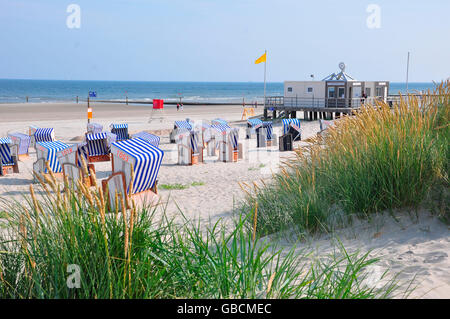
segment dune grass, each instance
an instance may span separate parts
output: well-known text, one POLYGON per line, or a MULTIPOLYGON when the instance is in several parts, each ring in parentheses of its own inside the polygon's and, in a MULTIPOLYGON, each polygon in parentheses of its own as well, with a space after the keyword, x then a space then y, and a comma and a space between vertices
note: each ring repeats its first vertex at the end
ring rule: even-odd
POLYGON ((378 261, 365 254, 354 253, 348 254, 343 247, 340 254, 317 260, 310 258, 311 251, 293 248, 289 249, 276 248, 271 242, 260 239, 246 229, 247 220, 252 214, 239 216, 234 229, 224 229, 219 222, 208 229, 189 222, 177 224, 167 218, 164 211, 158 213, 155 208, 144 207, 137 209, 133 201, 128 202, 131 209, 126 210, 123 198, 117 197, 116 201, 126 214, 115 211, 108 211, 106 200, 100 187, 88 189, 79 182, 77 191, 69 187, 66 180, 64 189, 54 178, 47 178, 47 182, 36 186, 45 194, 41 197, 35 195, 35 187, 31 186, 25 202, 3 203, 8 214, 8 230, 0 233, 0 297, 5 298, 350 298, 389 298, 398 290, 395 278, 387 279, 380 289, 365 284, 369 267, 378 261), (74 266, 79 268, 80 288, 68 288, 68 282, 76 285, 77 281, 72 277, 74 266))
POLYGON ((413 96, 403 97, 400 103, 392 107, 384 102, 366 106, 353 116, 346 116, 338 121, 321 136, 311 139, 309 146, 296 150, 296 159, 287 161, 279 173, 275 175, 272 183, 248 186, 244 189, 248 194, 241 210, 248 211, 258 204, 257 227, 258 234, 270 234, 295 225, 302 232, 315 232, 334 225, 337 221, 345 223, 348 217, 354 215, 368 217, 373 213, 388 209, 411 206, 416 208, 427 195, 433 185, 448 188, 450 126, 450 81, 439 84, 434 92, 429 92, 420 99, 413 96))

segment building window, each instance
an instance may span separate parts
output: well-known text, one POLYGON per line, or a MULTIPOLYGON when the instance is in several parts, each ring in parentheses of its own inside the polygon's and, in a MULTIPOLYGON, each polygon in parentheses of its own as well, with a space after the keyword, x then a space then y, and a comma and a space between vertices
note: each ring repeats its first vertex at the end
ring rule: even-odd
POLYGON ((365 91, 367 97, 370 97, 371 95, 371 88, 366 88, 365 91))
POLYGON ((308 87, 307 90, 308 93, 312 93, 313 92, 313 88, 312 87, 308 87))
POLYGON ((377 97, 381 97, 384 96, 383 91, 383 87, 376 87, 376 95, 377 97))
POLYGON ((292 87, 288 87, 287 90, 288 92, 292 92, 292 87))
POLYGON ((345 96, 345 88, 340 87, 339 89, 338 87, 338 97, 340 98, 344 98, 345 96))
POLYGON ((328 98, 335 98, 335 87, 329 87, 328 90, 328 98))

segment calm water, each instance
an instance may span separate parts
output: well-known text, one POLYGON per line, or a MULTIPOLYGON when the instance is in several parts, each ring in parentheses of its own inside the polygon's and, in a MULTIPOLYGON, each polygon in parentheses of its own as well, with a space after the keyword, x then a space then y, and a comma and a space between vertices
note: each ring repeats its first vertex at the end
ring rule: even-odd
MULTIPOLYGON (((260 103, 264 94, 263 83, 251 82, 135 82, 113 81, 72 81, 50 80, 18 80, 0 79, 0 103, 25 102, 28 95, 30 102, 74 102, 77 95, 81 99, 85 99, 90 91, 97 91, 97 100, 123 100, 127 95, 130 100, 146 100, 150 101, 154 98, 161 98, 167 101, 176 101, 181 97, 184 102, 209 102, 216 103, 233 102, 240 103, 244 97, 247 102, 258 100, 260 103)), ((272 83, 267 83, 267 96, 283 95, 283 83, 272 83)), ((433 88, 433 83, 409 83, 409 91, 419 90, 425 90, 433 88)), ((391 82, 390 94, 404 93, 406 89, 405 83, 399 83, 391 82)))

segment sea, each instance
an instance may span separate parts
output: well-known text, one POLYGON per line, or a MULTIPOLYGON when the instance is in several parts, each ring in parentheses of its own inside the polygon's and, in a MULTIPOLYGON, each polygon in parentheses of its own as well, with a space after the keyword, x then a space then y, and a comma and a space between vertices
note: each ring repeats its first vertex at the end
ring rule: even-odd
MULTIPOLYGON (((86 100, 90 92, 95 92, 95 96, 90 99, 97 100, 120 101, 128 98, 129 102, 137 101, 150 102, 154 99, 163 99, 167 102, 200 103, 218 104, 225 103, 241 104, 244 100, 247 103, 262 102, 264 94, 264 84, 257 82, 169 82, 93 81, 57 80, 32 80, 10 79, 0 79, 0 103, 22 103, 27 101, 33 103, 75 102, 77 97, 81 100, 86 100)), ((268 82, 266 86, 266 96, 283 96, 283 82, 268 82)), ((434 83, 416 83, 408 83, 409 92, 428 90, 434 87, 434 83)), ((390 94, 406 93, 406 83, 396 82, 390 82, 390 94)))

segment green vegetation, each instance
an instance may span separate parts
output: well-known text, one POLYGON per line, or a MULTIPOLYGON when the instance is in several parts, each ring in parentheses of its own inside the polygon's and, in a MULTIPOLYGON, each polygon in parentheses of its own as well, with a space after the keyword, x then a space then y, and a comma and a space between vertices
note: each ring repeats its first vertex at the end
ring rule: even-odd
POLYGON ((205 185, 205 183, 201 181, 195 181, 191 183, 191 186, 195 187, 196 186, 201 186, 205 185))
MULTIPOLYGON (((246 200, 241 210, 248 212, 258 205, 257 223, 257 233, 262 234, 273 233, 296 225, 301 232, 314 232, 328 228, 338 222, 344 222, 352 215, 368 217, 373 213, 388 209, 411 206, 416 207, 428 196, 433 187, 448 189, 450 150, 450 81, 438 86, 435 91, 423 96, 421 100, 414 96, 404 97, 399 104, 392 107, 382 101, 374 106, 366 106, 353 116, 345 117, 337 121, 335 127, 329 128, 323 135, 313 139, 308 147, 296 150, 297 158, 286 163, 270 184, 256 185, 248 188, 246 200)), ((448 221, 449 209, 440 210, 447 216, 440 216, 448 221)))
POLYGON ((168 190, 181 190, 189 188, 189 185, 179 184, 181 183, 177 183, 173 184, 162 184, 158 185, 158 188, 168 190))
MULTIPOLYGON (((66 180, 64 192, 55 179, 50 179, 40 185, 46 195, 41 198, 36 198, 32 185, 26 203, 7 203, 9 231, 0 233, 0 297, 5 298, 223 298, 385 298, 392 296, 397 288, 395 278, 388 279, 382 288, 373 288, 366 284, 369 267, 378 260, 357 253, 349 254, 342 248, 340 254, 320 259, 309 258, 312 252, 293 248, 286 250, 275 247, 271 242, 256 238, 254 232, 248 232, 245 226, 253 214, 240 217, 234 230, 227 230, 218 223, 211 228, 202 230, 199 225, 188 224, 178 225, 153 209, 148 208, 136 209, 134 202, 128 202, 129 210, 121 197, 116 198, 117 207, 128 214, 108 210, 107 200, 99 186, 95 190, 87 188, 79 181, 77 191, 69 188, 66 180), (68 277, 73 274, 73 265, 79 266, 80 288, 67 288, 68 277)), ((76 279, 71 278, 69 282, 76 284, 76 279)))

